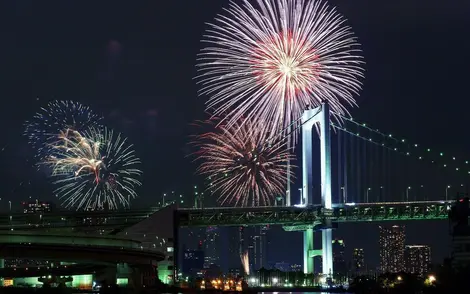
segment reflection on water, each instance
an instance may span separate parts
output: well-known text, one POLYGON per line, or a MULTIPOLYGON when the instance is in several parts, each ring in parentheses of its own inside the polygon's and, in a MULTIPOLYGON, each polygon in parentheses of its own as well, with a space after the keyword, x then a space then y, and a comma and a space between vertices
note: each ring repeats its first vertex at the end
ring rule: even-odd
MULTIPOLYGON (((330 294, 330 292, 260 292, 257 294, 292 294, 290 293, 295 294, 330 294)), ((342 294, 352 294, 350 293, 346 293, 346 292, 342 294)))

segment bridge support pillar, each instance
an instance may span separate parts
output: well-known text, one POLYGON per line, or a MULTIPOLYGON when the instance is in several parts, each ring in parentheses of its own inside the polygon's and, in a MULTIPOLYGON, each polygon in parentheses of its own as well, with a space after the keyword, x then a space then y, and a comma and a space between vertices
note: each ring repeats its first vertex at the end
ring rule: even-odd
POLYGON ((314 233, 313 229, 308 229, 303 232, 304 245, 303 243, 303 247, 304 258, 303 262, 304 272, 305 274, 309 274, 314 273, 314 260, 312 255, 311 257, 311 254, 314 249, 314 233))
POLYGON ((97 274, 96 280, 101 283, 103 287, 109 287, 115 285, 116 285, 117 279, 116 280, 117 274, 117 267, 115 266, 109 266, 102 272, 98 275, 97 274))
MULTIPOLYGON (((320 107, 305 110, 302 116, 302 147, 303 195, 307 206, 314 204, 313 199, 313 165, 312 158, 313 154, 312 141, 312 130, 317 122, 320 126, 320 153, 321 193, 321 203, 324 209, 332 209, 331 176, 331 151, 330 128, 330 112, 328 103, 323 103, 320 107)), ((322 272, 326 275, 333 275, 332 241, 332 231, 330 227, 325 227, 322 232, 322 272)), ((304 271, 313 270, 313 258, 311 262, 308 252, 307 246, 311 241, 313 245, 313 232, 304 232, 304 271)))
POLYGON ((322 273, 325 275, 332 276, 333 274, 333 266, 332 245, 332 229, 325 229, 323 230, 322 231, 322 273))
POLYGON ((143 271, 141 267, 142 266, 134 265, 130 265, 126 263, 120 263, 116 265, 116 278, 119 279, 127 279, 127 287, 134 289, 141 289, 143 285, 143 271))

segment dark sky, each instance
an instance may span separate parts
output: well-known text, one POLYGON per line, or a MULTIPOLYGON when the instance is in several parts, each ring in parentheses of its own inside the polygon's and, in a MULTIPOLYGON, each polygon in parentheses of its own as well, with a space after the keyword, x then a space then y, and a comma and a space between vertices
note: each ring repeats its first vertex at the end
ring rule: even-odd
MULTIPOLYGON (((0 12, 1 45, 0 50, 0 122, 2 134, 0 138, 1 188, 2 198, 18 201, 27 194, 46 199, 51 191, 42 176, 37 174, 26 161, 32 154, 21 134, 23 122, 32 116, 41 106, 54 99, 70 99, 86 103, 106 116, 108 125, 126 134, 135 144, 137 151, 144 161, 145 178, 142 196, 134 205, 154 203, 156 196, 169 189, 188 187, 198 181, 193 178, 193 167, 185 156, 188 152, 186 145, 187 137, 191 130, 188 124, 197 118, 203 117, 204 99, 197 97, 197 88, 194 81, 196 55, 201 47, 199 41, 207 23, 226 5, 227 1, 207 0, 189 1, 2 1, 0 12)), ((362 44, 366 63, 366 78, 363 91, 358 99, 360 108, 352 110, 353 116, 374 126, 449 152, 465 155, 470 147, 467 131, 469 120, 468 84, 470 63, 468 55, 470 51, 470 2, 457 0, 397 0, 393 1, 335 0, 331 2, 346 16, 362 44)), ((376 245, 375 237, 375 233, 364 233, 364 243, 376 245)), ((437 249, 439 258, 443 257, 448 247, 446 243, 437 249)), ((429 229, 434 223, 421 227, 429 229)), ((447 234, 443 223, 442 233, 447 234)))

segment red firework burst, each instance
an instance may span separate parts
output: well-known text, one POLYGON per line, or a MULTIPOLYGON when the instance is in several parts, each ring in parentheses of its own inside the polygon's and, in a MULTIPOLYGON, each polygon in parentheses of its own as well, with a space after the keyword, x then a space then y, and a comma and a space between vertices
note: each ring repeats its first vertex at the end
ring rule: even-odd
MULTIPOLYGON (((263 128, 256 127, 252 122, 245 120, 243 124, 239 123, 218 125, 214 131, 197 136, 194 145, 199 149, 195 154, 200 162, 197 172, 211 179, 211 190, 218 198, 221 205, 246 206, 268 206, 272 204, 275 197, 285 194, 285 188, 288 171, 293 178, 292 172, 287 170, 287 163, 295 158, 286 146, 286 142, 277 140, 269 142, 265 132, 258 131, 263 128)), ((215 124, 210 121, 203 124, 215 124)))

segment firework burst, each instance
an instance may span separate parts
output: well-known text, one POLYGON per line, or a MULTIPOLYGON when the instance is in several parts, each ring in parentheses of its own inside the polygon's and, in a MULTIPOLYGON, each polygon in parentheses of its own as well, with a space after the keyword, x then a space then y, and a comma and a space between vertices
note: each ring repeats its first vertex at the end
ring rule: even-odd
POLYGON ((26 122, 25 126, 25 134, 28 138, 29 143, 38 151, 37 156, 43 158, 48 155, 52 146, 58 135, 67 130, 72 129, 80 132, 88 130, 90 128, 97 128, 99 123, 102 119, 102 117, 94 113, 89 107, 73 101, 60 101, 56 100, 49 103, 36 114, 31 121, 26 122))
POLYGON ((246 252, 240 255, 241 262, 245 275, 250 275, 250 270, 249 257, 248 252, 246 252))
MULTIPOLYGON (((287 147, 285 141, 275 140, 267 142, 266 132, 258 131, 262 128, 255 128, 251 121, 247 120, 242 124, 238 123, 230 124, 219 124, 214 131, 197 136, 193 143, 199 149, 196 153, 197 158, 201 163, 198 168, 197 172, 211 179, 211 192, 217 196, 221 205, 248 206, 270 206, 276 196, 284 195, 287 176, 291 171, 286 168, 287 162, 295 158, 287 147)), ((212 122, 205 122, 211 125, 212 122)))
POLYGON ((54 179, 54 184, 58 186, 55 190, 56 196, 63 201, 63 205, 67 208, 86 209, 116 209, 120 206, 128 207, 131 199, 137 196, 135 188, 141 185, 140 178, 142 172, 138 169, 140 162, 130 144, 127 143, 127 139, 105 128, 91 128, 87 131, 81 132, 70 129, 60 133, 56 140, 48 146, 51 153, 40 163, 51 168, 51 175, 54 179))
POLYGON ((258 0, 255 6, 244 0, 241 6, 232 1, 225 15, 219 15, 206 34, 203 41, 209 44, 200 54, 199 63, 200 75, 196 78, 202 86, 200 94, 209 96, 207 107, 215 110, 215 116, 228 111, 228 123, 233 123, 244 117, 271 124, 265 131, 276 133, 287 130, 290 125, 298 126, 300 116, 307 106, 318 107, 324 100, 330 104, 333 113, 344 115, 348 114, 347 107, 355 105, 354 97, 361 88, 361 80, 363 76, 362 59, 359 54, 358 44, 350 28, 345 25, 345 20, 333 9, 321 0, 258 0))

